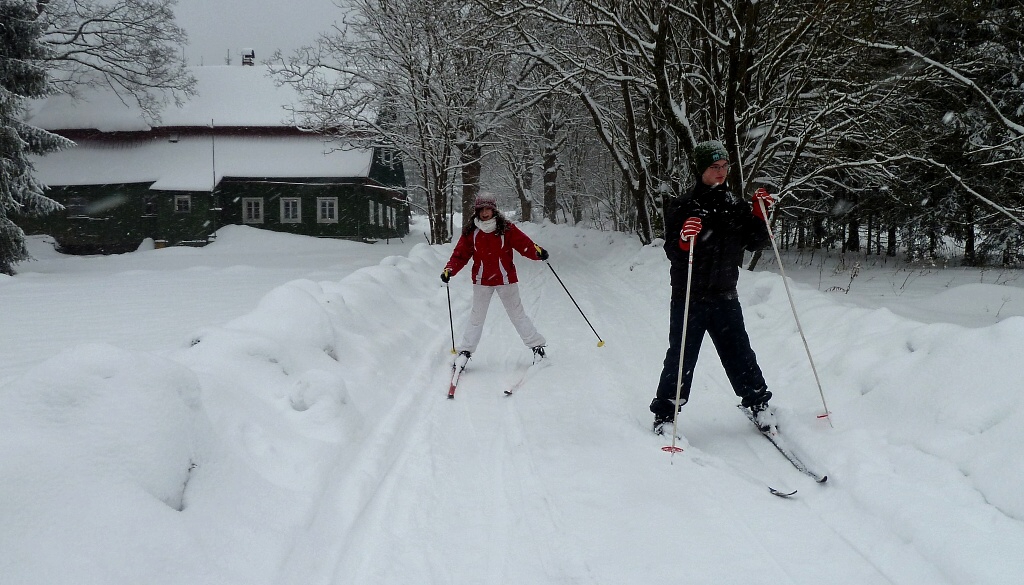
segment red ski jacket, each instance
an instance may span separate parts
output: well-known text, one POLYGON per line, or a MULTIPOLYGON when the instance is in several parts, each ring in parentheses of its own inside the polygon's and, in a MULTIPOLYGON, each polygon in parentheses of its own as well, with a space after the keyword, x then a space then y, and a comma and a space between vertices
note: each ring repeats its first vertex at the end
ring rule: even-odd
POLYGON ((452 276, 456 274, 473 258, 472 283, 488 286, 493 286, 516 283, 518 279, 513 261, 513 250, 532 260, 540 260, 535 244, 528 236, 512 223, 508 222, 502 235, 495 232, 487 233, 475 228, 471 233, 461 236, 446 267, 452 276))

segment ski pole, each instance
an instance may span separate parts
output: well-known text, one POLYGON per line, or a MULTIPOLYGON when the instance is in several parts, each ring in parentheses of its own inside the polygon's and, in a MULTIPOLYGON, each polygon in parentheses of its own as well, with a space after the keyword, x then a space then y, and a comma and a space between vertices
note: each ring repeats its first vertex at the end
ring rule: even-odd
POLYGON ((450 288, 449 283, 445 282, 446 287, 448 302, 448 307, 450 326, 452 341, 451 354, 456 354, 455 340, 454 333, 452 312, 450 292, 450 288))
POLYGON ((778 263, 787 295, 798 330, 800 335, 823 403, 824 413, 818 416, 818 418, 824 418, 833 426, 830 417, 829 419, 830 412, 827 406, 821 382, 812 357, 807 340, 801 325, 785 272, 783 264, 771 226, 768 219, 768 215, 762 199, 757 202, 760 208, 761 216, 765 223, 767 228, 773 250, 778 263))
POLYGON ((675 399, 673 404, 674 408, 673 419, 672 442, 670 446, 662 447, 662 450, 671 453, 683 452, 682 448, 676 446, 677 428, 677 421, 684 369, 684 358, 686 335, 689 321, 688 317, 690 304, 690 294, 692 278, 693 260, 693 255, 695 246, 696 238, 691 238, 689 248, 687 274, 687 285, 684 304, 683 326, 681 335, 675 399))
POLYGON ((545 261, 545 262, 551 270, 554 275, 576 307, 599 340, 597 346, 603 348, 604 342, 594 328, 575 300, 549 262, 545 261))

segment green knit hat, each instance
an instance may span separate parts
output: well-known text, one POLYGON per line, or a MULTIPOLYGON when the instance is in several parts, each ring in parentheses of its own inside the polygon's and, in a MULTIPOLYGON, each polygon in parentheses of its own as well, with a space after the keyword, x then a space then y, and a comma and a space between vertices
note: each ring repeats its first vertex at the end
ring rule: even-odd
POLYGON ((694 147, 693 158, 698 173, 703 173, 706 169, 719 160, 728 160, 728 153, 722 142, 714 140, 699 143, 694 147))

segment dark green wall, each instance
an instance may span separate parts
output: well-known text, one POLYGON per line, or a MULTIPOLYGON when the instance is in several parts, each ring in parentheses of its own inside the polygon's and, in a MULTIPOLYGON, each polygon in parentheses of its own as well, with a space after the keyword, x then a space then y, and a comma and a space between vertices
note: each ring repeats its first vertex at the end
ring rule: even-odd
POLYGON ((221 206, 221 224, 235 224, 313 236, 365 240, 403 237, 409 232, 408 209, 404 201, 394 198, 394 191, 359 182, 338 182, 326 179, 301 179, 285 181, 279 179, 261 178, 224 178, 213 193, 221 206), (337 223, 322 223, 318 221, 318 200, 322 197, 338 198, 337 223), (298 198, 301 202, 301 223, 288 223, 281 220, 281 198, 298 198), (263 202, 263 221, 259 223, 247 223, 243 218, 243 203, 245 198, 258 198, 263 202), (384 226, 370 220, 369 205, 370 200, 380 207, 394 209, 394 223, 387 218, 384 226))
POLYGON ((204 245, 217 227, 217 217, 209 193, 154 191, 149 189, 151 183, 69 186, 48 188, 45 194, 65 206, 65 210, 39 218, 19 218, 18 223, 26 233, 44 233, 53 236, 62 250, 71 253, 120 253, 135 250, 147 236, 164 245, 204 245), (176 196, 190 196, 192 208, 187 212, 175 211, 176 196))
POLYGON ((54 237, 62 250, 71 253, 119 253, 136 250, 145 238, 152 238, 160 245, 205 245, 220 226, 234 224, 312 236, 366 240, 373 240, 403 237, 409 233, 409 209, 405 199, 405 179, 401 159, 384 156, 382 149, 376 149, 368 179, 332 179, 304 178, 294 179, 225 177, 213 192, 152 191, 149 183, 52 187, 45 193, 66 207, 65 211, 38 218, 18 218, 17 222, 28 234, 48 234, 54 237), (286 223, 281 220, 281 197, 295 197, 301 200, 301 223, 286 223), (243 219, 242 200, 249 197, 262 199, 263 223, 246 223, 243 219), (337 223, 318 222, 318 197, 337 197, 337 223), (186 213, 175 210, 175 196, 191 196, 191 210, 186 213), (370 202, 384 211, 385 220, 381 226, 379 212, 370 217, 370 202), (84 205, 72 205, 77 201, 84 201, 84 205))

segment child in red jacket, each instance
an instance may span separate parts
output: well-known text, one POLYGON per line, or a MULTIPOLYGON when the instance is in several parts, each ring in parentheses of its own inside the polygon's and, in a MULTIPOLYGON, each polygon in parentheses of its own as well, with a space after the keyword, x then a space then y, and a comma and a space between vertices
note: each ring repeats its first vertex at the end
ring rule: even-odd
POLYGON ((536 244, 514 224, 505 219, 498 210, 494 198, 487 195, 481 195, 474 201, 475 212, 473 218, 466 224, 449 261, 441 275, 441 280, 446 283, 472 259, 473 304, 470 318, 456 349, 468 358, 479 343, 492 294, 497 293, 511 321, 526 346, 532 348, 536 359, 544 357, 545 339, 537 330, 523 308, 518 289, 518 281, 513 259, 513 250, 532 260, 546 260, 549 256, 548 252, 536 244))

